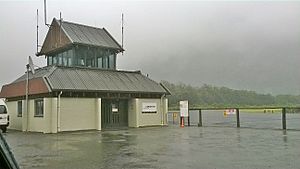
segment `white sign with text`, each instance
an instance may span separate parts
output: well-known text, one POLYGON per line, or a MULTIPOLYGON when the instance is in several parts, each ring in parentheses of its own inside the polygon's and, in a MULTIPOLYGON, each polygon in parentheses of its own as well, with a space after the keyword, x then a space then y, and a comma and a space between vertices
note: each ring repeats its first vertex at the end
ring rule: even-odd
POLYGON ((183 117, 188 117, 188 101, 187 100, 185 101, 181 101, 179 102, 180 106, 180 116, 183 117))
POLYGON ((142 103, 142 112, 145 113, 153 113, 157 112, 157 103, 142 103))

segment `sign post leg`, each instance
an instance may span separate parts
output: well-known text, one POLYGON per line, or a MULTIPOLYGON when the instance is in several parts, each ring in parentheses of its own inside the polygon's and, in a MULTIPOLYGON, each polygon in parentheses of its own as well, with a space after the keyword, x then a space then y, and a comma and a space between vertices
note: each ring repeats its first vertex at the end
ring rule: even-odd
POLYGON ((199 118, 198 127, 202 127, 202 113, 200 108, 199 110, 199 118))
POLYGON ((180 127, 182 127, 183 129, 184 125, 184 117, 181 117, 181 123, 180 127))
POLYGON ((236 109, 236 121, 237 125, 236 123, 237 128, 240 128, 240 116, 239 109, 236 109))

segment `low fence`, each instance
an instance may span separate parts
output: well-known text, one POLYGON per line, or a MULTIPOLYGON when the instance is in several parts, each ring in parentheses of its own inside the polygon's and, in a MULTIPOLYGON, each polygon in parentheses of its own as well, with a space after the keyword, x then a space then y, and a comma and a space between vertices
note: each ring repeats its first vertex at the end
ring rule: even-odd
MULTIPOLYGON (((275 124, 275 129, 284 129, 282 130, 291 129, 300 130, 300 113, 290 113, 295 111, 293 110, 300 110, 300 107, 255 107, 233 108, 229 108, 223 107, 225 108, 195 108, 189 109, 189 117, 184 118, 184 124, 188 126, 196 126, 200 127, 205 126, 233 126, 238 128, 243 127, 258 128, 273 128, 275 124), (235 113, 233 114, 227 115, 222 111, 235 109, 235 113), (215 112, 219 112, 218 116, 210 116, 215 112), (208 121, 214 121, 214 120, 218 122, 208 124, 207 120, 208 121), (259 113, 250 113, 259 110, 263 111, 259 113), (289 119, 290 123, 290 127, 288 129, 287 123, 289 119), (221 112, 223 114, 223 118, 219 117, 221 112), (287 114, 289 114, 289 118, 287 118, 287 114), (241 120, 241 114, 243 118, 241 120), (203 118, 203 113, 204 115, 205 118, 203 118)), ((169 111, 168 115, 168 119, 169 125, 180 125, 181 123, 179 109, 174 111, 169 111)))

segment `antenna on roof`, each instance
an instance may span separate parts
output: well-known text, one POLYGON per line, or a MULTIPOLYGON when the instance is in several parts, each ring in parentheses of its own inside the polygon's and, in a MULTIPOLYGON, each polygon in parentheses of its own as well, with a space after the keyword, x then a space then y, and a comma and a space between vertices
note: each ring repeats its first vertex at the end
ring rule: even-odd
MULTIPOLYGON (((122 33, 122 48, 123 50, 124 43, 123 45, 124 37, 124 15, 122 12, 122 31, 121 29, 122 33)), ((122 55, 123 55, 123 51, 122 50, 122 55)))
POLYGON ((38 15, 38 8, 37 11, 37 42, 36 40, 37 44, 36 49, 36 53, 38 53, 39 43, 39 32, 38 34, 39 29, 38 18, 39 20, 38 15))
POLYGON ((59 34, 60 32, 59 37, 59 44, 61 44, 61 34, 62 20, 62 13, 60 11, 60 30, 59 34))
POLYGON ((48 23, 47 22, 47 17, 46 4, 46 0, 44 0, 44 13, 45 25, 49 27, 50 27, 48 23))

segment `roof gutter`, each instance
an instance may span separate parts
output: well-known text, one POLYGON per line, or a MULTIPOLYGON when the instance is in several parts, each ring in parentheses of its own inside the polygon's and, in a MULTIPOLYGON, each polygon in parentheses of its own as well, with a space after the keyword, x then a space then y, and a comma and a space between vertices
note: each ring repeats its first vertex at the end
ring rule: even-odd
POLYGON ((163 83, 159 83, 165 90, 167 95, 172 95, 170 91, 163 83))
POLYGON ((112 40, 118 45, 121 50, 121 52, 125 51, 122 47, 113 37, 103 26, 103 29, 112 40))

